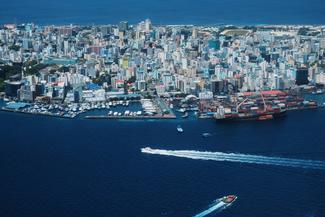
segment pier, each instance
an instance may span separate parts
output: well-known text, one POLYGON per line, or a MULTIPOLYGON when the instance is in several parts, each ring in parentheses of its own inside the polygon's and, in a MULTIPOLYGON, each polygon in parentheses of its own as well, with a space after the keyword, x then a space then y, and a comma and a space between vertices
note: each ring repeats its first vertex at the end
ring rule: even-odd
POLYGON ((152 116, 108 116, 100 115, 98 116, 94 115, 92 116, 86 116, 83 118, 88 119, 120 119, 135 120, 139 120, 144 119, 142 120, 155 119, 176 119, 176 116, 174 115, 152 116))

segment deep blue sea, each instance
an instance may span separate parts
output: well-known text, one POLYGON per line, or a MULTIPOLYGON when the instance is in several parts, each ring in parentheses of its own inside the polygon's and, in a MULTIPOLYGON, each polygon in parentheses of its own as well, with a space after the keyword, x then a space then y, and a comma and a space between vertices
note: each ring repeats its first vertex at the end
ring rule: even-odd
POLYGON ((125 0, 121 1, 105 0, 12 0, 0 0, 0 23, 17 22, 17 23, 28 22, 32 22, 43 25, 50 24, 100 24, 117 23, 122 20, 127 20, 131 23, 136 23, 149 17, 154 24, 240 24, 244 25, 251 24, 325 24, 325 0, 273 0, 269 1, 255 0, 167 0, 125 0))
MULTIPOLYGON (((325 161, 325 136, 324 132, 325 110, 291 112, 286 118, 264 122, 219 123, 209 120, 172 120, 138 121, 94 120, 77 119, 73 120, 0 112, 0 217, 125 217, 133 216, 146 217, 181 217, 192 216, 208 208, 212 201, 226 194, 236 194, 238 199, 233 206, 213 216, 228 217, 325 217, 325 171, 319 170, 262 165, 198 160, 146 154, 141 153, 140 149, 147 146, 154 148, 173 150, 192 150, 255 154, 266 156, 277 156, 325 161), (180 123, 185 133, 178 134, 175 127, 180 123), (214 135, 205 139, 200 135, 204 132, 209 132, 214 135)), ((294 1, 226 0, 177 0, 162 0, 150 1, 126 0, 122 1, 48 0, 0 0, 0 23, 17 22, 34 22, 41 25, 52 24, 99 24, 116 23, 122 20, 127 20, 131 23, 136 23, 149 17, 155 24, 325 24, 325 0, 294 1)))
POLYGON ((174 150, 220 151, 225 152, 255 154, 266 156, 277 156, 325 161, 325 136, 324 131, 325 109, 290 112, 286 118, 262 122, 219 123, 211 120, 162 120, 148 121, 130 120, 126 121, 108 120, 64 119, 13 113, 0 112, 0 217, 127 217, 131 216, 148 217, 190 217, 208 208, 212 201, 226 194, 235 194, 239 197, 232 206, 219 213, 215 213, 210 216, 231 217, 325 217, 325 170, 319 170, 226 162, 196 160, 166 156, 142 154, 140 148, 149 146, 155 148, 174 150), (175 130, 178 124, 182 125, 184 133, 180 134, 175 130), (206 138, 200 136, 204 132, 210 132, 213 136, 206 138))

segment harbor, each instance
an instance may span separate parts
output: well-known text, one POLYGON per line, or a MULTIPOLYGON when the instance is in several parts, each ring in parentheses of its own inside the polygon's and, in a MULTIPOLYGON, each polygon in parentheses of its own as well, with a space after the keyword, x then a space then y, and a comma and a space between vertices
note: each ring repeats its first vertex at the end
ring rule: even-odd
POLYGON ((72 118, 91 119, 175 119, 176 116, 172 110, 165 104, 164 100, 158 99, 142 99, 138 100, 112 100, 101 102, 75 103, 71 104, 47 103, 30 103, 11 101, 7 102, 3 101, 1 109, 2 111, 46 116, 74 119, 72 118))
POLYGON ((226 97, 220 97, 213 100, 200 101, 200 113, 199 118, 213 118, 217 120, 259 120, 261 121, 273 119, 279 117, 284 117, 288 111, 292 111, 310 109, 316 109, 324 105, 313 99, 306 100, 299 94, 276 90, 271 91, 246 92, 226 97))
POLYGON ((277 91, 267 91, 239 93, 235 95, 221 96, 206 100, 199 99, 193 96, 161 98, 157 97, 149 99, 143 98, 130 100, 125 98, 120 100, 116 98, 111 97, 104 101, 100 101, 76 103, 66 103, 50 102, 52 103, 39 102, 27 103, 29 102, 11 101, 5 98, 2 99, 1 108, 2 111, 63 118, 71 119, 75 118, 84 119, 125 119, 130 120, 134 119, 138 120, 142 119, 146 120, 151 119, 186 119, 189 117, 196 119, 235 120, 258 120, 263 121, 286 116, 288 112, 310 109, 320 109, 325 107, 324 93, 320 93, 295 94, 288 92, 276 90, 277 91))

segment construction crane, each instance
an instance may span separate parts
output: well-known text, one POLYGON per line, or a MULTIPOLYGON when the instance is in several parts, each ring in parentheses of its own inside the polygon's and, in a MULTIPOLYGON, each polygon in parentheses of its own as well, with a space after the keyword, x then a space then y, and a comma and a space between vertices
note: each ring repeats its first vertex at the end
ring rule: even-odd
POLYGON ((268 110, 267 109, 264 97, 262 91, 260 91, 260 94, 263 101, 264 107, 264 111, 268 110))

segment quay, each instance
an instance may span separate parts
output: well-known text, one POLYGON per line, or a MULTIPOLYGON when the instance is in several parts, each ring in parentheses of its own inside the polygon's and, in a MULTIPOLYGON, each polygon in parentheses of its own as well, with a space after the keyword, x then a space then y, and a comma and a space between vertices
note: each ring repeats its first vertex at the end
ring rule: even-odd
POLYGON ((99 115, 95 115, 93 116, 86 116, 83 118, 88 119, 120 119, 137 120, 141 119, 145 120, 152 119, 176 119, 176 116, 174 115, 155 116, 111 116, 99 115))
POLYGON ((75 117, 71 116, 62 116, 50 113, 31 112, 19 110, 5 108, 1 108, 0 111, 16 113, 18 113, 32 115, 37 115, 53 117, 60 118, 68 119, 72 119, 75 117))

